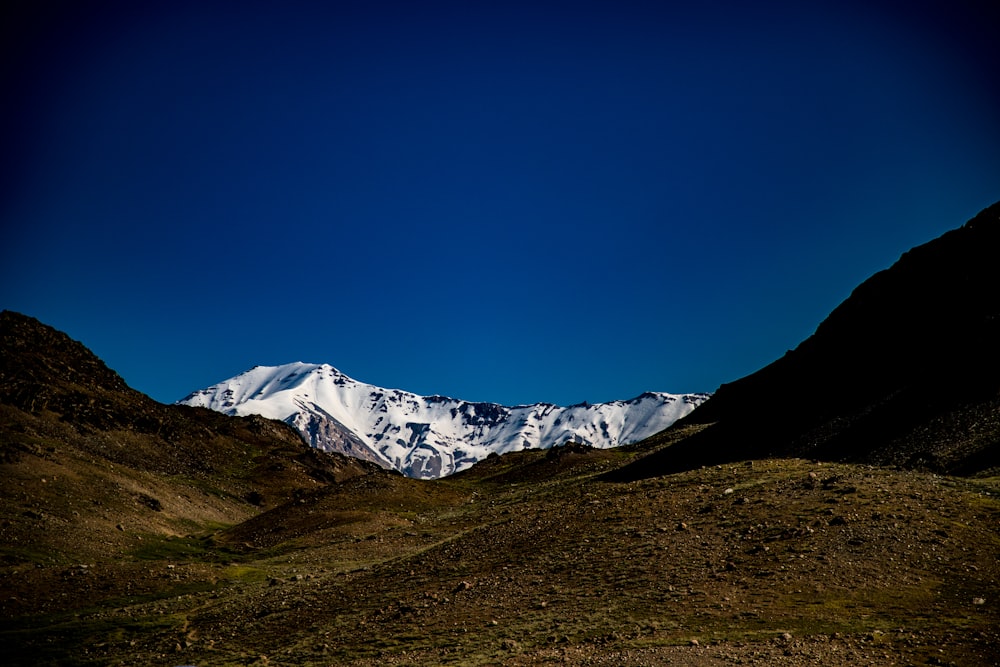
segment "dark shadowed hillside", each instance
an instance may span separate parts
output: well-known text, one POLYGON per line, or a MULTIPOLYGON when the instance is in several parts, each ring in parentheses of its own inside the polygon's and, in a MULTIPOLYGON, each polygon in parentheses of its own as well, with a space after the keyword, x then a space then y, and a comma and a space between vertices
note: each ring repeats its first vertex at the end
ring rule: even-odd
POLYGON ((798 348, 758 372, 720 388, 712 398, 679 424, 712 424, 696 436, 620 472, 623 478, 637 478, 728 461, 775 456, 799 456, 824 460, 896 465, 966 475, 982 473, 1000 468, 1000 204, 995 204, 961 227, 904 254, 895 265, 864 282, 798 348))

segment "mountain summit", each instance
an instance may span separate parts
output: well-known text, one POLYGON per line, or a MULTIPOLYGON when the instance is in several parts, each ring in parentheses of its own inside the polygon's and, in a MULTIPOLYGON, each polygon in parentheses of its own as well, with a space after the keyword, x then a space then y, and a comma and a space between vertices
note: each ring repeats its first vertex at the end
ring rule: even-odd
POLYGON ((511 407, 488 403, 475 403, 439 396, 422 396, 399 390, 381 388, 354 380, 331 366, 298 362, 274 367, 257 366, 233 378, 191 394, 178 403, 208 408, 231 415, 257 414, 293 425, 313 447, 366 459, 397 470, 410 477, 433 480, 466 469, 490 455, 530 449, 543 449, 572 442, 603 449, 636 442, 664 429, 705 401, 708 394, 675 394, 648 392, 630 400, 562 407, 544 403, 511 407))

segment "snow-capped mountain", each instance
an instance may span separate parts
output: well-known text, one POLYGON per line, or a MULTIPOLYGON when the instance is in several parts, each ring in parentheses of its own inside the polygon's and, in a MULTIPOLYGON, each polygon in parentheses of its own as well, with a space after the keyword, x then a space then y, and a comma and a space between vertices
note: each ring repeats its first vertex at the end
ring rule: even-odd
POLYGON ((707 399, 709 394, 675 394, 648 392, 627 401, 561 407, 546 403, 509 407, 488 403, 475 403, 439 396, 421 396, 400 390, 386 389, 355 381, 327 364, 295 363, 272 367, 258 366, 228 380, 191 394, 177 403, 208 408, 231 415, 256 414, 287 422, 296 428, 313 447, 375 461, 413 478, 434 479, 468 468, 491 454, 561 445, 573 441, 602 449, 636 442, 671 425, 707 399))

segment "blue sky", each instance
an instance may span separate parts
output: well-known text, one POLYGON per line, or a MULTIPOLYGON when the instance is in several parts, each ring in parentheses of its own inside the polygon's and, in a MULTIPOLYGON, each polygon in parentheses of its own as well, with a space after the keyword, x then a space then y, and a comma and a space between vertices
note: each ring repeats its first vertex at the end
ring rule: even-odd
POLYGON ((30 3, 4 20, 0 219, 0 306, 29 314, 80 339, 136 388, 166 403, 253 366, 300 361, 329 363, 361 381, 423 393, 503 403, 604 401, 632 397, 644 391, 711 391, 772 361, 804 339, 856 285, 912 247, 954 228, 1000 197, 1000 69, 991 3, 794 2, 732 3, 437 3, 240 3, 174 1, 80 7, 80 3, 30 3))

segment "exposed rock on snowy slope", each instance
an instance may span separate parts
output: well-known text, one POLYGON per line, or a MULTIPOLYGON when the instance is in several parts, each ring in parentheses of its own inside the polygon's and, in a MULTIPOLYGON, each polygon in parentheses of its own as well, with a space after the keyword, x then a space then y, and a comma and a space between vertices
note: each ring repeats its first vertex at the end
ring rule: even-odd
POLYGON ((298 362, 274 367, 257 366, 233 378, 189 395, 178 403, 209 408, 231 415, 257 414, 287 422, 299 430, 312 446, 378 462, 411 477, 427 479, 442 477, 467 468, 491 454, 550 447, 573 441, 601 449, 637 442, 671 425, 708 398, 708 394, 674 394, 647 392, 631 400, 566 407, 544 404, 509 407, 488 403, 474 403, 438 396, 423 397, 408 392, 380 388, 353 380, 331 366, 298 362))

